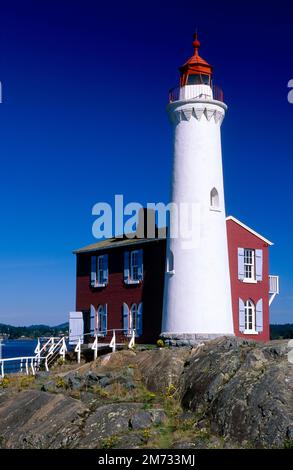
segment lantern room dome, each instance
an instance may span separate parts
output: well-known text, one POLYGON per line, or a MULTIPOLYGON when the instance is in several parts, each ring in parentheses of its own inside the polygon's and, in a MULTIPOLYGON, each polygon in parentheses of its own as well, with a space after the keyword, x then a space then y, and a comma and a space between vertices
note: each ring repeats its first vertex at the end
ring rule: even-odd
POLYGON ((193 42, 194 52, 190 59, 186 62, 179 68, 180 74, 180 86, 200 84, 210 85, 212 75, 213 67, 201 57, 198 52, 200 47, 200 42, 198 39, 196 32, 193 37, 193 42))

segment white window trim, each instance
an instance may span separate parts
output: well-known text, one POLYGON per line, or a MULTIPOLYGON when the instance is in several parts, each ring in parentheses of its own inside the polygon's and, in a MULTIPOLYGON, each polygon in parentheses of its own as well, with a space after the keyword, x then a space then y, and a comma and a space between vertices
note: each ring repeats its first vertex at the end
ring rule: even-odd
POLYGON ((223 211, 219 208, 216 208, 212 206, 210 206, 210 211, 218 212, 222 212, 223 211))
POLYGON ((129 277, 128 284, 139 284, 142 282, 138 279, 133 279, 133 267, 132 260, 135 253, 137 255, 139 252, 139 250, 132 250, 131 252, 130 250, 129 261, 129 277))
POLYGON ((105 307, 105 305, 104 304, 100 304, 96 312, 97 318, 97 336, 100 337, 105 337, 106 334, 102 332, 99 330, 100 326, 100 318, 101 312, 100 314, 101 309, 103 311, 105 307))
POLYGON ((247 302, 251 302, 252 303, 253 311, 252 324, 252 328, 250 329, 245 329, 243 333, 249 335, 247 334, 257 335, 258 333, 256 330, 256 306, 252 300, 248 299, 245 303, 244 305, 245 311, 245 324, 249 323, 248 322, 247 315, 247 302))
POLYGON ((257 284, 258 281, 256 279, 248 278, 244 278, 242 282, 247 283, 253 284, 257 284))
MULTIPOLYGON (((136 317, 137 317, 138 313, 138 309, 139 305, 136 303, 132 303, 129 309, 128 324, 128 332, 126 336, 130 337, 132 336, 132 332, 134 328, 133 327, 132 323, 133 319, 133 314, 132 309, 135 305, 136 309, 136 317)), ((137 328, 135 328, 135 337, 139 337, 138 333, 137 332, 137 328)), ((137 322, 137 318, 136 318, 136 322, 137 322)))
MULTIPOLYGON (((96 280, 95 287, 105 287, 106 285, 107 284, 103 282, 99 282, 99 276, 100 272, 99 267, 99 260, 104 258, 104 255, 99 255, 98 257, 97 255, 96 270, 96 280)), ((102 267, 103 265, 103 260, 102 262, 102 267)), ((102 272, 103 274, 103 270, 102 268, 102 272)))
POLYGON ((247 251, 251 251, 252 253, 252 264, 249 266, 252 266, 252 271, 253 277, 249 278, 249 277, 244 277, 243 281, 245 283, 257 284, 256 275, 256 256, 255 249, 249 248, 244 248, 244 276, 245 276, 245 265, 246 267, 247 263, 245 263, 245 252, 247 251))

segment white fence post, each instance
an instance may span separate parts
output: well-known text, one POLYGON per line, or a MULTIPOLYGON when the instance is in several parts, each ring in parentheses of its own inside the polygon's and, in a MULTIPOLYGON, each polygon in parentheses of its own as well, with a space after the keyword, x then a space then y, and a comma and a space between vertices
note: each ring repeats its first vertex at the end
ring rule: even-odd
POLYGON ((64 363, 65 360, 66 352, 67 352, 67 348, 65 338, 64 336, 62 339, 62 345, 60 349, 59 353, 62 357, 64 363))
POLYGON ((32 374, 35 375, 34 360, 32 357, 31 362, 31 366, 32 374))
POLYGON ((98 359, 97 358, 98 348, 98 336, 96 333, 95 338, 95 340, 91 348, 94 352, 94 360, 98 359))
POLYGON ((75 351, 77 354, 77 362, 80 363, 81 359, 81 342, 80 337, 77 344, 77 345, 75 349, 75 351))
POLYGON ((41 350, 40 338, 38 338, 37 346, 34 351, 36 355, 37 361, 37 366, 41 365, 40 364, 41 350))
POLYGON ((1 377, 4 378, 4 361, 1 361, 1 377))
POLYGON ((133 348, 135 345, 135 331, 133 328, 132 333, 132 334, 128 347, 129 349, 133 348))
POLYGON ((114 329, 113 331, 113 336, 111 341, 109 345, 112 349, 112 352, 115 352, 116 350, 116 334, 114 329))

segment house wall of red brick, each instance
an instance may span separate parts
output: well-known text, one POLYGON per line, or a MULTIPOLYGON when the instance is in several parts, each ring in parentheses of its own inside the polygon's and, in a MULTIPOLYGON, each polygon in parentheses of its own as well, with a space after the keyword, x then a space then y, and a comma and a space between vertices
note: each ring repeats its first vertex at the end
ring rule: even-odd
POLYGON ((258 237, 232 220, 227 220, 227 230, 230 274, 231 281, 232 301, 234 328, 235 335, 238 336, 259 341, 267 341, 270 339, 269 318, 269 245, 258 237), (263 249, 263 273, 262 280, 254 284, 246 283, 238 279, 238 248, 263 249), (244 334, 239 331, 239 297, 244 301, 251 299, 256 304, 259 299, 263 298, 263 331, 255 335, 244 334))
MULTIPOLYGON (((161 320, 162 316, 165 260, 166 243, 163 239, 156 241, 136 244, 134 249, 130 246, 87 253, 77 254, 76 309, 78 311, 89 312, 91 304, 97 309, 100 304, 107 304, 108 319, 107 324, 107 329, 123 329, 123 317, 122 313, 123 303, 127 303, 130 308, 133 303, 138 303, 143 302, 143 332, 141 336, 135 340, 139 343, 153 343, 158 339, 161 331, 161 320), (124 250, 139 249, 143 248, 143 266, 144 274, 142 283, 138 285, 129 285, 125 284, 123 275, 124 269, 124 250), (108 284, 106 287, 101 287, 93 288, 90 283, 91 263, 91 256, 104 254, 108 253, 108 267, 109 271, 108 284)), ((117 333, 117 341, 126 341, 126 336, 117 333)), ((105 342, 111 339, 110 335, 100 340, 105 342)))

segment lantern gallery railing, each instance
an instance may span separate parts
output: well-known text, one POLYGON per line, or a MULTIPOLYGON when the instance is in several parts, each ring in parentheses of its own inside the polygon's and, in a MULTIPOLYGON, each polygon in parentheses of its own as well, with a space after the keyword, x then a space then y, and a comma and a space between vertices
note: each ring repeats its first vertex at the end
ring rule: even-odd
MULTIPOLYGON (((212 88, 213 100, 224 102, 224 96, 223 91, 220 87, 216 85, 212 85, 212 88)), ((180 93, 181 87, 176 87, 169 90, 169 103, 175 102, 180 100, 180 93)), ((208 98, 200 92, 200 93, 195 92, 194 96, 189 96, 188 99, 211 99, 210 97, 208 98)), ((196 90, 195 86, 194 89, 196 90)))

